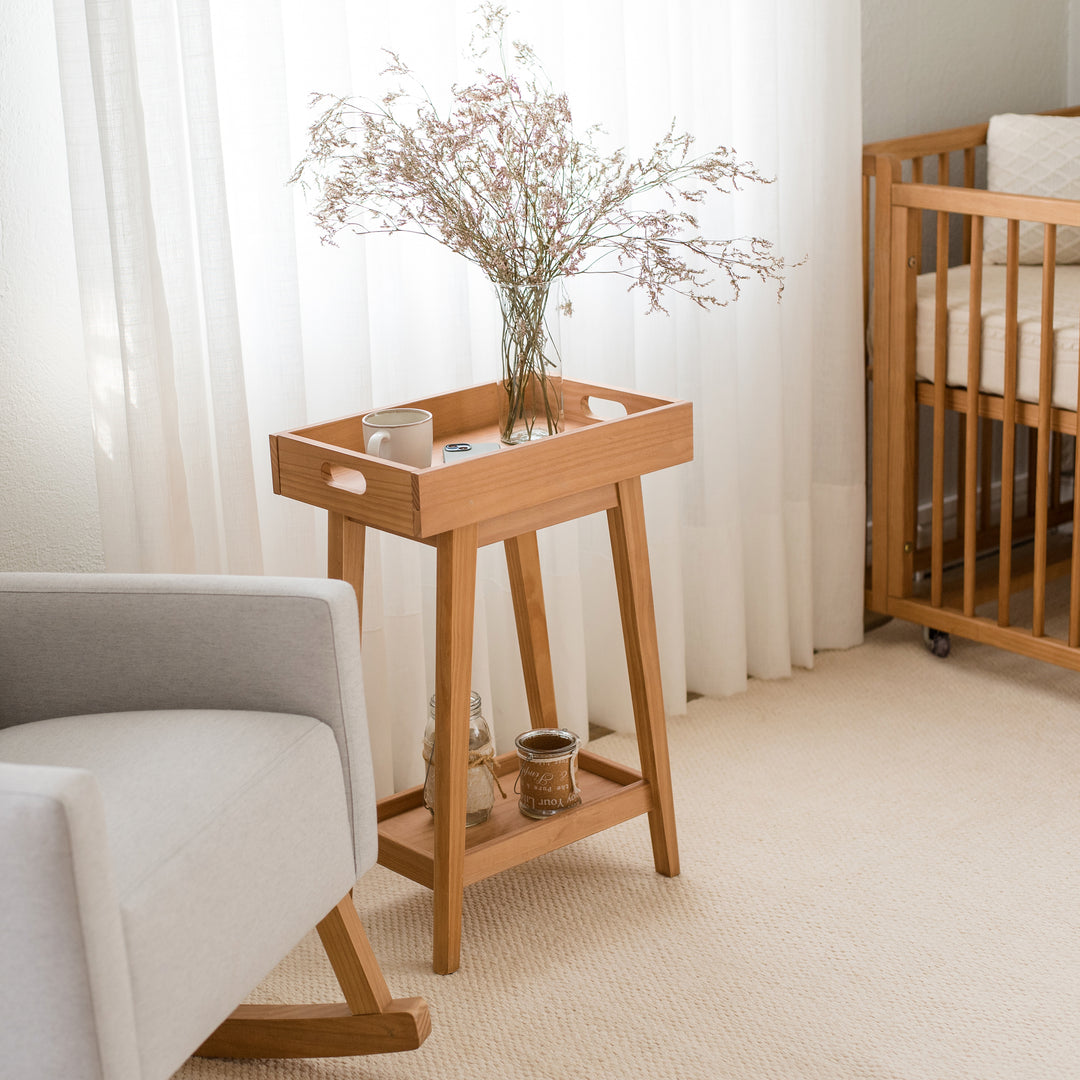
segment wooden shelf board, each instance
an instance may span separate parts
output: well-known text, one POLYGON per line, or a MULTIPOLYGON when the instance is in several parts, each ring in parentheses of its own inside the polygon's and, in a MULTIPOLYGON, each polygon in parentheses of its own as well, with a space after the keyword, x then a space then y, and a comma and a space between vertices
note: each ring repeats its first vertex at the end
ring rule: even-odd
MULTIPOLYGON (((582 794, 582 805, 542 820, 533 819, 521 814, 513 790, 518 774, 516 752, 496 758, 496 770, 507 799, 496 798, 490 820, 466 830, 464 880, 467 885, 652 810, 652 793, 638 771, 582 750, 579 755, 578 784, 582 794)), ((419 786, 379 801, 379 863, 425 886, 433 888, 434 817, 423 805, 423 787, 419 786)))

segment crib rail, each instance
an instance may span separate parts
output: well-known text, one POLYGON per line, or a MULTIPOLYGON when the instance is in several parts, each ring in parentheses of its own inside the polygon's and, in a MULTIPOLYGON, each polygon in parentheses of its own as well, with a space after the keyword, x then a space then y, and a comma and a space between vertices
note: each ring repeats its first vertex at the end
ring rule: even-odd
POLYGON ((973 216, 1001 218, 1018 221, 1057 225, 1080 225, 1080 203, 1070 200, 919 183, 901 183, 894 186, 892 194, 892 206, 973 216))
MULTIPOLYGON (((868 145, 863 158, 864 240, 869 238, 873 210, 873 246, 864 246, 865 305, 874 348, 869 368, 873 421, 871 509, 873 525, 867 597, 868 607, 1080 670, 1080 542, 1080 502, 1072 494, 1078 412, 1053 406, 1055 260, 1058 227, 1080 227, 1080 203, 976 189, 976 151, 986 141, 986 123, 946 132, 868 145), (1018 323, 1019 239, 1021 222, 1042 226, 1043 246, 1037 400, 1018 400, 1018 323), (988 218, 1006 221, 1004 393, 983 393, 982 319, 984 223, 988 218), (948 271, 957 264, 969 264, 966 376, 964 385, 948 385, 948 271), (915 340, 917 274, 934 270, 932 378, 917 378, 915 340), (1046 585, 1064 574, 1070 575, 1068 626, 1062 638, 1047 636, 1046 585), (930 417, 929 523, 920 529, 918 498, 921 413, 930 417), (1031 589, 1030 626, 1015 621, 1010 599, 1019 589, 1031 589), (994 521, 991 495, 995 471, 1000 480, 1000 508, 994 521), (950 154, 962 155, 959 183, 951 183, 950 154), (951 466, 955 513, 947 515, 947 469, 951 466), (1028 483, 1027 496, 1017 508, 1018 468, 1028 483), (936 163, 936 183, 924 183, 926 160, 936 163), (992 615, 981 605, 994 600, 992 615)), ((1080 115, 1078 108, 1056 111, 1056 115, 1080 115)))
MULTIPOLYGON (((909 180, 913 183, 922 183, 928 172, 934 172, 938 185, 975 189, 980 155, 985 145, 989 124, 985 122, 935 132, 865 144, 862 158, 863 244, 864 320, 868 326, 870 319, 870 285, 872 278, 872 252, 882 246, 873 237, 876 179, 884 163, 891 181, 895 170, 895 181, 909 180)), ((1080 106, 1048 111, 1041 115, 1080 116, 1080 106)), ((963 237, 963 255, 966 262, 969 257, 970 247, 969 226, 965 221, 963 237)))

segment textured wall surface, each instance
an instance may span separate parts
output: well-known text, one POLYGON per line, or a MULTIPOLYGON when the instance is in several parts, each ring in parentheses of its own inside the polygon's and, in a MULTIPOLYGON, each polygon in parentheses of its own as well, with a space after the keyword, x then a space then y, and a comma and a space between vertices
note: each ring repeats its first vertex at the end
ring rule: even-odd
POLYGON ((30 0, 4 0, 0 5, 0 570, 102 570, 103 565, 88 394, 72 237, 71 218, 51 4, 30 0))
POLYGON ((994 113, 1038 111, 1066 106, 1069 74, 1069 0, 944 0, 862 0, 863 103, 864 141, 873 141, 983 121, 994 113))

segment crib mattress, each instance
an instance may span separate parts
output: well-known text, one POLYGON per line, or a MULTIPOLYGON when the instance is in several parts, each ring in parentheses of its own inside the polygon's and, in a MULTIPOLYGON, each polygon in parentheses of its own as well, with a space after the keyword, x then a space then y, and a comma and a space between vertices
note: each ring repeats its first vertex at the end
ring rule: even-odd
MULTIPOLYGON (((1052 405, 1074 411, 1077 401, 1078 357, 1080 353, 1080 265, 1061 265, 1056 268, 1055 285, 1052 405)), ((1019 266, 1018 311, 1019 337, 1017 395, 1020 401, 1038 403, 1041 342, 1041 312, 1042 266, 1019 266)), ((983 269, 982 294, 982 347, 980 391, 1001 396, 1004 391, 1006 266, 986 264, 983 269)), ((969 320, 968 313, 970 266, 962 265, 948 270, 947 385, 966 388, 969 320)), ((916 368, 919 378, 932 381, 935 368, 934 332, 936 273, 919 275, 917 287, 916 368)))

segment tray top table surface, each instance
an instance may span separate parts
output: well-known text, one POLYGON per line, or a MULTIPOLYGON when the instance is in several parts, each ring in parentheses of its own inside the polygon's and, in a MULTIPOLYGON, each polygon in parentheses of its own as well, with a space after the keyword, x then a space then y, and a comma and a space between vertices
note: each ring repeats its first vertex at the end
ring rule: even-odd
MULTIPOLYGON (((589 511, 581 496, 620 481, 691 460, 693 453, 691 402, 652 397, 613 388, 564 380, 565 430, 556 435, 516 446, 502 446, 498 452, 448 463, 442 462, 442 446, 457 442, 499 442, 497 418, 500 383, 489 383, 401 405, 428 409, 433 415, 434 445, 432 466, 421 470, 363 453, 362 413, 270 436, 274 492, 335 512, 384 531, 429 542, 439 534, 464 525, 506 518, 543 505, 563 503, 570 517, 589 511), (607 420, 592 412, 591 401, 596 398, 617 402, 627 413, 607 420)), ((512 534, 490 529, 480 542, 488 543, 512 534)))

